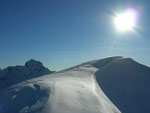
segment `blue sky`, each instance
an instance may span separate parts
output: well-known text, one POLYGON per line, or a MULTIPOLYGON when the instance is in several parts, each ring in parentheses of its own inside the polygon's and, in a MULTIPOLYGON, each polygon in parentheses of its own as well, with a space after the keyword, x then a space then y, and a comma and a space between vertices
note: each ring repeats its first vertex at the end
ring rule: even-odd
POLYGON ((32 58, 42 61, 44 65, 53 70, 59 70, 73 66, 81 63, 87 61, 102 58, 108 56, 122 56, 131 57, 141 63, 145 64, 149 66, 150 62, 150 13, 149 15, 150 7, 150 0, 136 0, 132 1, 118 0, 0 0, 0 63, 0 67, 3 68, 9 66, 18 65, 16 64, 22 65, 28 60, 32 58), (115 28, 110 17, 121 10, 125 10, 129 6, 133 8, 139 9, 140 13, 140 17, 138 21, 137 26, 136 33, 118 33, 115 28))

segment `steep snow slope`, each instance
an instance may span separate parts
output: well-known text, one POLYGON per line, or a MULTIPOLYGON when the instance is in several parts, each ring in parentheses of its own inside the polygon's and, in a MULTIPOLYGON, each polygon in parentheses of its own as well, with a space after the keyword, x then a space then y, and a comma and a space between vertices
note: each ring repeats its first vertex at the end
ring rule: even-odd
MULTIPOLYGON (((111 102, 105 95, 101 89, 96 82, 94 74, 99 69, 92 65, 99 61, 94 61, 92 62, 84 63, 84 64, 62 71, 53 74, 40 77, 28 80, 12 86, 8 88, 4 89, 0 91, 0 113, 120 113, 120 112, 111 102)), ((106 64, 102 63, 101 66, 106 64)), ((108 63, 110 62, 105 62, 108 63)))
POLYGON ((11 85, 19 82, 22 81, 36 77, 51 73, 53 72, 51 71, 47 68, 44 67, 41 62, 31 59, 32 60, 30 60, 24 64, 26 65, 24 66, 20 66, 8 67, 0 71, 0 89, 7 87, 11 85))
POLYGON ((95 63, 92 64, 99 69, 98 70, 96 73, 95 73, 97 81, 100 86, 106 95, 118 108, 121 112, 126 113, 150 113, 150 103, 149 105, 150 99, 150 68, 140 64, 129 58, 115 57, 109 57, 111 58, 104 59, 99 61, 95 63), (100 63, 101 64, 106 64, 101 67, 100 63))
POLYGON ((129 58, 117 57, 110 57, 108 58, 102 59, 88 62, 53 74, 40 77, 21 82, 5 89, 0 90, 0 113, 120 113, 120 111, 124 113, 150 113, 149 103, 150 101, 150 68, 140 64, 129 58), (115 105, 110 102, 112 101, 115 105), (115 104, 117 107, 116 109, 115 104))

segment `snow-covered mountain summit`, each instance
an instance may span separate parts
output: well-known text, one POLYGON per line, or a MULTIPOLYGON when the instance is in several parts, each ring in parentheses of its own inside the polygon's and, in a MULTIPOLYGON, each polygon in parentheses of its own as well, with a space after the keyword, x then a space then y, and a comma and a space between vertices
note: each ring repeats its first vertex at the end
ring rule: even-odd
POLYGON ((130 58, 125 58, 121 57, 119 58, 109 57, 111 58, 104 59, 97 62, 93 64, 94 66, 98 68, 98 71, 95 73, 96 79, 98 83, 106 95, 118 108, 121 112, 126 113, 150 113, 150 103, 149 105, 150 99, 150 68, 141 64, 137 63, 137 62, 130 58), (105 62, 105 66, 104 64, 101 68, 100 63, 101 65, 103 60, 105 62))
POLYGON ((130 58, 126 58, 118 56, 116 57, 111 57, 92 61, 81 64, 71 68, 48 75, 43 76, 28 80, 12 86, 7 88, 0 91, 0 113, 120 113, 120 111, 124 113, 149 113, 150 89, 150 68, 147 67, 136 62, 130 58))
POLYGON ((36 77, 41 76, 43 75, 52 73, 52 71, 51 71, 47 68, 42 65, 42 63, 33 59, 32 59, 28 61, 27 61, 24 66, 10 66, 0 71, 0 89, 4 88, 11 85, 22 81, 36 77))

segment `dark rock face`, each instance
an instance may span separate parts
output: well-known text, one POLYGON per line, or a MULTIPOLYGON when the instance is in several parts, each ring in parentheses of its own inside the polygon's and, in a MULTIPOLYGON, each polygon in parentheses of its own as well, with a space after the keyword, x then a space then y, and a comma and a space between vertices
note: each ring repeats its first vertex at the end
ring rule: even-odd
POLYGON ((101 61, 95 63, 97 64, 92 64, 99 69, 98 70, 95 74, 96 75, 96 79, 99 85, 102 89, 106 95, 118 108, 122 113, 150 113, 150 103, 149 105, 150 99, 150 68, 136 62, 130 58, 111 58, 101 61), (102 67, 101 65, 102 62, 102 67))
POLYGON ((6 68, 0 71, 0 89, 4 88, 13 84, 26 80, 36 77, 37 77, 48 74, 53 73, 53 71, 50 71, 48 68, 44 67, 42 63, 33 59, 30 60, 25 63, 25 66, 16 66, 12 67, 12 66, 6 68))

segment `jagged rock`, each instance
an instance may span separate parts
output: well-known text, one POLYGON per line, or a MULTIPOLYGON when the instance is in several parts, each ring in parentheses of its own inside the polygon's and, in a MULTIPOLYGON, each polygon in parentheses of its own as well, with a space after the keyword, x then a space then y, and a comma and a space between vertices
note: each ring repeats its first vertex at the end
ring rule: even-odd
POLYGON ((50 71, 48 68, 44 67, 42 63, 33 59, 32 59, 28 61, 27 61, 24 66, 10 66, 0 71, 0 89, 4 88, 11 85, 19 82, 22 81, 36 77, 37 77, 48 74, 52 73, 54 71, 50 71))

